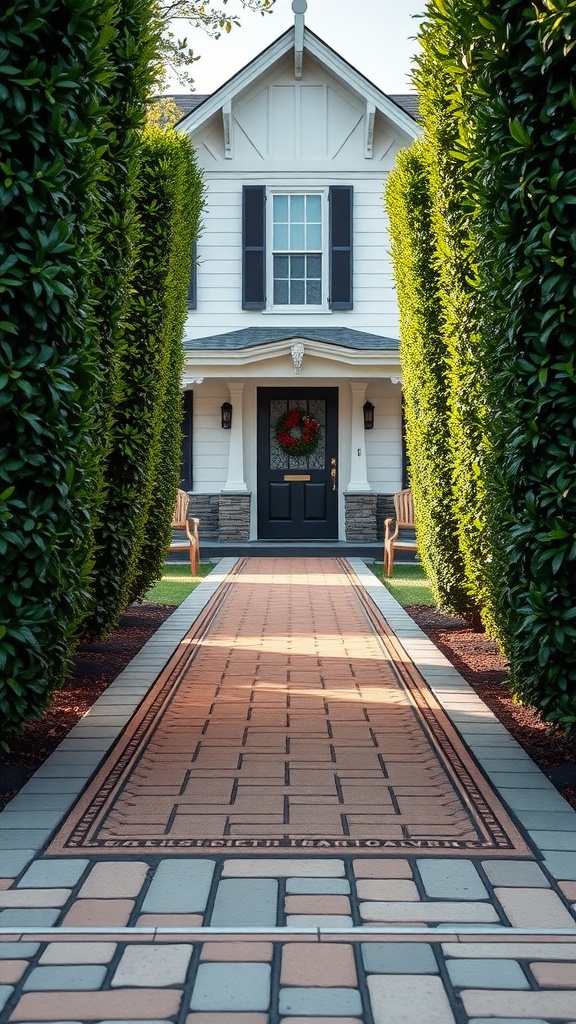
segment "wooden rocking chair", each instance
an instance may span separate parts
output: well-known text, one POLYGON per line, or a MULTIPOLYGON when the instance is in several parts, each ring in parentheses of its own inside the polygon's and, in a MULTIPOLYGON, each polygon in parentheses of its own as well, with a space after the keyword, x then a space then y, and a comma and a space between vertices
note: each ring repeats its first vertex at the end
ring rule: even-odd
POLYGON ((196 518, 188 518, 189 495, 185 491, 178 489, 177 501, 171 526, 173 530, 184 530, 186 539, 172 541, 168 549, 169 552, 178 551, 189 551, 191 572, 192 576, 197 576, 200 556, 199 545, 199 535, 198 528, 200 520, 196 518))
POLYGON ((402 531, 415 531, 414 511, 412 491, 408 488, 394 495, 394 502, 396 517, 385 519, 384 562, 384 575, 392 576, 394 564, 394 554, 396 549, 403 550, 418 551, 417 538, 398 539, 402 531))

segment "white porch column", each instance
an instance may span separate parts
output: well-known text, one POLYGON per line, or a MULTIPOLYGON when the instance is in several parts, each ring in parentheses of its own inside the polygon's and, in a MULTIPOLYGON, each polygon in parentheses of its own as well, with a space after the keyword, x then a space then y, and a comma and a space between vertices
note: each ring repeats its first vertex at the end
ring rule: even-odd
POLYGON ((350 384, 352 395, 351 449, 350 458, 350 480, 346 492, 368 492, 372 490, 368 482, 363 408, 367 383, 353 380, 350 384))
POLYGON ((222 490, 226 492, 237 492, 248 491, 244 476, 243 429, 243 397, 244 383, 232 382, 228 386, 232 408, 232 423, 230 433, 230 442, 227 480, 222 490))

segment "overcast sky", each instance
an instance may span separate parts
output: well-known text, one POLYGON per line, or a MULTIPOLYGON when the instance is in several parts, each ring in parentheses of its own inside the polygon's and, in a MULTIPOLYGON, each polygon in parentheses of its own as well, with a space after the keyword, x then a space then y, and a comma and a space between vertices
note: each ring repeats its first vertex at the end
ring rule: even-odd
MULTIPOLYGON (((424 13, 425 0, 309 0, 304 23, 386 93, 399 93, 414 91, 410 81, 410 64, 417 47, 415 39, 419 22, 414 16, 424 13)), ((178 21, 173 24, 174 34, 180 37, 186 36, 195 53, 202 56, 193 66, 196 93, 211 93, 292 25, 294 18, 290 0, 277 0, 272 13, 264 16, 246 12, 242 15, 242 25, 216 41, 198 29, 190 29, 186 22, 178 21)), ((169 79, 169 91, 181 92, 191 91, 179 85, 175 79, 169 79)), ((236 0, 230 0, 229 10, 241 11, 241 4, 236 0)))

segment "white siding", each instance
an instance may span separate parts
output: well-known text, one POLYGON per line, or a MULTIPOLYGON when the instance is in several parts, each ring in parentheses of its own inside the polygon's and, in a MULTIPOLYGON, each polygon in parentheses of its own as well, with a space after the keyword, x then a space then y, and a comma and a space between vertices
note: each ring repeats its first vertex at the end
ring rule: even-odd
POLYGON ((228 467, 229 432, 221 429, 221 404, 230 398, 225 382, 210 380, 194 388, 193 470, 193 490, 198 493, 211 493, 220 491, 226 482, 228 467))
POLYGON ((342 326, 398 338, 398 313, 390 260, 386 218, 383 202, 384 180, 399 148, 407 143, 401 132, 377 114, 372 158, 366 158, 364 144, 365 105, 362 98, 307 55, 302 82, 294 79, 291 54, 232 101, 233 158, 225 159, 222 122, 217 114, 192 138, 200 164, 204 167, 208 201, 203 217, 204 231, 198 243, 198 278, 197 309, 189 314, 185 336, 193 338, 254 326, 291 326, 304 323, 334 327, 342 326), (241 202, 243 184, 262 184, 272 187, 325 187, 330 184, 351 184, 354 188, 354 309, 346 312, 299 312, 243 311, 241 293, 241 202))

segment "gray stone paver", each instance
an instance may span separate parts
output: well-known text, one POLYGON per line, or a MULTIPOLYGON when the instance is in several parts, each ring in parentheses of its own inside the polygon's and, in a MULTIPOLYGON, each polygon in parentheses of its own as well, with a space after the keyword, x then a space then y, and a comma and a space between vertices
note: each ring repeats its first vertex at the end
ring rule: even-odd
MULTIPOLYGON (((541 1015, 551 1007, 563 1022, 576 1020, 576 993, 564 990, 530 991, 526 966, 531 962, 576 963, 576 942, 467 941, 438 943, 433 935, 436 926, 503 926, 491 903, 494 886, 512 920, 536 927, 552 923, 569 928, 576 939, 576 919, 566 906, 575 899, 560 898, 557 880, 576 881, 576 815, 476 695, 359 561, 353 563, 416 662, 442 705, 545 857, 544 863, 512 858, 424 856, 410 850, 357 862, 369 873, 351 884, 353 851, 325 857, 285 856, 255 857, 185 856, 114 858, 110 855, 35 859, 55 823, 80 791, 104 752, 130 717, 192 621, 214 591, 212 584, 171 618, 151 645, 138 656, 0 816, 0 940, 5 926, 48 928, 68 912, 79 891, 114 907, 113 897, 134 899, 133 922, 142 914, 149 924, 240 927, 253 925, 272 930, 265 941, 277 943, 275 956, 280 959, 282 942, 317 941, 316 928, 351 928, 354 917, 342 914, 293 914, 286 917, 287 926, 308 928, 307 936, 274 931, 279 894, 310 896, 350 895, 353 908, 360 902, 362 926, 409 929, 411 924, 429 924, 430 938, 420 935, 404 942, 401 935, 367 936, 355 948, 363 967, 374 1024, 453 1024, 454 1017, 446 991, 455 999, 462 988, 473 1024, 547 1024, 541 1015), (45 905, 54 890, 75 890, 65 908, 45 905), (522 1007, 524 1016, 496 1016, 505 996, 507 1015, 522 1007), (403 857, 406 870, 398 874, 393 866, 403 857), (440 977, 437 958, 447 958, 440 977), (26 902, 26 906, 5 906, 13 900, 26 902), (213 905, 211 921, 201 917, 213 905)), ((286 986, 271 992, 270 963, 246 960, 230 935, 222 945, 222 962, 215 953, 203 963, 196 954, 198 938, 166 933, 154 944, 149 930, 147 941, 93 934, 80 941, 58 941, 59 935, 41 935, 41 941, 0 941, 0 963, 8 973, 0 977, 0 1015, 16 984, 28 993, 90 990, 91 999, 103 983, 108 995, 147 988, 183 990, 183 1021, 208 1023, 206 1014, 240 1024, 245 1014, 268 1024, 268 1009, 281 1024, 283 1018, 303 1024, 351 1019, 365 1024, 363 997, 356 988, 286 986), (23 960, 33 960, 33 968, 14 984, 8 971, 17 977, 23 960)), ((336 932, 334 941, 355 941, 336 932)), ((255 947, 255 937, 240 946, 255 947)), ((145 1024, 169 1024, 163 1018, 145 1024)), ((102 1019, 97 1024, 125 1024, 102 1019)))
POLYGON ((14 991, 13 987, 4 985, 0 985, 0 1011, 2 1011, 6 1003, 14 991))
POLYGON ((68 858, 60 860, 37 860, 30 865, 18 884, 18 888, 42 888, 63 887, 70 888, 75 886, 90 863, 86 858, 68 858))
POLYGON ((541 850, 552 851, 576 851, 576 833, 572 832, 563 832, 559 831, 555 832, 547 831, 533 831, 531 834, 533 840, 541 850))
POLYGON ((111 982, 113 987, 127 986, 158 987, 184 984, 193 949, 191 945, 167 943, 153 946, 137 945, 126 945, 111 982))
POLYGON ((391 974, 439 974, 439 967, 431 945, 424 943, 392 942, 382 943, 375 942, 362 944, 362 956, 365 969, 368 974, 374 973, 391 974))
POLYGON ((433 976, 381 975, 370 975, 367 982, 375 1024, 455 1024, 455 1019, 441 979, 433 976))
POLYGON ((315 1016, 325 1015, 337 1017, 349 1016, 362 1013, 362 1007, 360 995, 356 989, 348 988, 337 988, 288 987, 280 989, 279 1002, 280 1014, 315 1016))
POLYGON ((444 899, 465 900, 478 900, 487 899, 489 895, 482 881, 474 864, 469 860, 452 861, 433 859, 425 860, 421 859, 417 863, 420 875, 426 892, 429 897, 444 899))
POLYGON ((350 893, 350 884, 346 879, 330 878, 288 878, 286 881, 286 890, 287 894, 341 894, 346 895, 350 893))
POLYGON ((278 884, 274 879, 223 879, 218 886, 210 923, 212 927, 233 926, 275 927, 277 920, 278 884))
POLYGON ((176 860, 162 860, 157 868, 141 908, 143 913, 191 913, 204 911, 208 897, 216 862, 209 860, 174 859, 176 860))
POLYGON ((28 942, 8 941, 6 942, 0 942, 0 960, 9 959, 32 958, 38 951, 41 945, 37 942, 28 942))
POLYGON ((83 965, 77 966, 38 966, 28 974, 23 986, 23 991, 51 991, 98 990, 103 983, 106 973, 106 968, 98 965, 83 965))
POLYGON ((573 851, 567 852, 552 850, 544 850, 544 865, 557 880, 576 880, 576 855, 573 851))
POLYGON ((245 963, 201 963, 198 969, 190 1006, 192 1010, 231 1011, 263 1011, 268 1009, 270 998, 270 985, 271 973, 269 965, 260 963, 253 964, 245 963))
POLYGON ((40 928, 54 926, 59 917, 61 912, 59 909, 28 908, 20 909, 0 910, 0 928, 27 927, 33 927, 40 928))
POLYGON ((481 862, 491 884, 495 886, 532 888, 550 888, 550 882, 538 864, 531 862, 494 860, 481 862))
POLYGON ((475 959, 462 959, 447 962, 447 968, 452 984, 456 987, 506 989, 530 989, 530 984, 520 965, 512 960, 504 960, 493 959, 489 960, 475 959))

